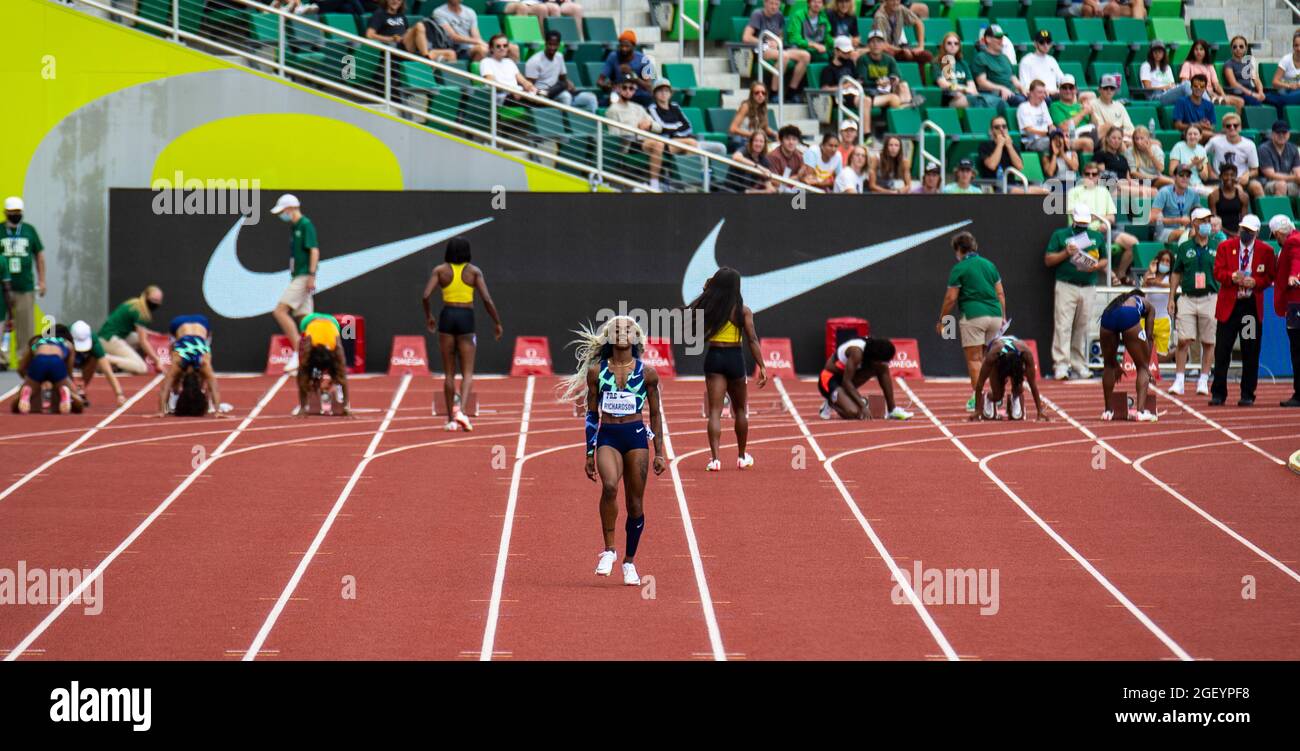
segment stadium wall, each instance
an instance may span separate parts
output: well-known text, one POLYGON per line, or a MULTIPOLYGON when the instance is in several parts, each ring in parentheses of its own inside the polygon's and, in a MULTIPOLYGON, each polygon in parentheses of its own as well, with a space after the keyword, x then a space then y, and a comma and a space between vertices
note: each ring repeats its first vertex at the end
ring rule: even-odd
MULTIPOLYGON (((1043 212, 1041 196, 880 196, 810 195, 801 210, 792 196, 696 195, 564 195, 531 193, 333 192, 295 189, 319 233, 323 260, 317 310, 360 314, 367 318, 367 363, 375 370, 387 367, 391 337, 424 332, 419 300, 431 268, 442 260, 445 238, 460 232, 469 239, 505 322, 506 338, 498 344, 490 340, 490 321, 478 306, 479 368, 486 372, 508 372, 514 335, 547 335, 558 369, 571 366, 571 353, 561 351, 573 328, 606 308, 673 308, 695 294, 715 262, 741 270, 760 336, 791 337, 797 370, 813 374, 823 365, 824 320, 840 315, 869 318, 874 335, 917 338, 927 375, 962 375, 965 371, 958 342, 941 339, 934 328, 954 258, 948 237, 963 229, 976 233, 982 251, 1001 271, 1015 334, 1037 340, 1045 357, 1051 341, 1053 280, 1041 259, 1049 235, 1063 220, 1043 212), (811 262, 858 250, 820 265, 811 262), (366 255, 348 255, 389 244, 366 255)), ((274 220, 243 227, 234 215, 157 215, 153 208, 158 195, 148 190, 113 190, 110 203, 110 290, 114 303, 138 293, 146 282, 161 283, 167 294, 163 317, 199 311, 213 317, 219 369, 261 371, 274 324, 269 314, 287 280, 289 228, 274 220)), ((702 357, 685 357, 681 344, 675 347, 680 372, 699 374, 702 357)), ((427 335, 431 354, 437 338, 427 335)))

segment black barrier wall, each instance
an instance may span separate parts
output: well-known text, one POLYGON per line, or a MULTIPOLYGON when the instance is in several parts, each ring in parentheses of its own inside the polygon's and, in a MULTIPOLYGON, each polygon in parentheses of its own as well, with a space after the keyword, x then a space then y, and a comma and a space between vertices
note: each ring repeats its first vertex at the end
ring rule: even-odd
MULTIPOLYGON (((982 253, 1000 268, 1015 335, 1035 339, 1047 359, 1052 331, 1052 276, 1041 261, 1049 235, 1065 218, 1044 214, 1042 198, 1018 196, 875 196, 611 195, 305 191, 296 193, 317 229, 324 264, 318 284, 349 278, 315 296, 316 310, 365 316, 369 369, 386 370, 392 335, 425 333, 419 300, 431 269, 442 260, 445 242, 421 242, 420 237, 460 225, 483 222, 464 232, 504 319, 505 338, 491 341, 491 324, 480 304, 477 308, 480 372, 508 372, 515 335, 548 335, 558 371, 571 367, 570 329, 606 308, 670 308, 683 305, 683 281, 711 271, 713 262, 737 268, 746 278, 741 291, 755 308, 759 335, 792 338, 797 371, 814 374, 824 363, 824 320, 840 315, 869 318, 873 335, 916 338, 927 375, 964 375, 959 341, 941 339, 934 329, 954 258, 948 237, 964 228, 977 235, 982 253)), ((157 215, 149 189, 114 189, 110 197, 110 292, 114 305, 154 282, 165 289, 165 303, 152 327, 162 331, 173 314, 200 312, 213 317, 216 366, 224 371, 261 371, 269 337, 279 331, 269 313, 287 282, 290 227, 263 210, 260 223, 233 231, 238 220, 230 215, 157 215), (237 247, 237 262, 216 249, 237 247)), ((702 356, 689 357, 679 342, 674 347, 680 373, 702 373, 702 356)), ((426 334, 435 367, 439 367, 435 335, 426 334)), ((266 209, 279 194, 267 191, 261 197, 266 209)))

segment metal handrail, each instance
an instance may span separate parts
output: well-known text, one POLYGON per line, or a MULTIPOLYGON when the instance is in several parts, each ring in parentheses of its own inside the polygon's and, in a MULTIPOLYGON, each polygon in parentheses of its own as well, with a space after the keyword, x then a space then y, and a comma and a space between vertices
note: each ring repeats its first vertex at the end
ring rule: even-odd
MULTIPOLYGON (((495 147, 518 151, 583 172, 590 172, 594 167, 496 132, 496 92, 506 92, 539 108, 551 108, 568 113, 569 117, 590 121, 594 126, 597 160, 594 170, 602 174, 600 179, 632 189, 652 190, 645 183, 614 173, 606 173, 603 163, 603 139, 607 132, 633 133, 638 138, 658 141, 667 146, 671 144, 674 152, 691 154, 711 162, 724 164, 730 168, 762 174, 750 166, 644 130, 632 128, 613 120, 536 95, 511 88, 461 69, 431 60, 252 0, 230 0, 251 10, 277 15, 277 49, 274 59, 181 29, 179 13, 174 12, 169 23, 160 23, 112 6, 109 0, 73 0, 74 4, 92 7, 113 17, 130 20, 137 26, 151 28, 184 41, 191 41, 227 54, 257 62, 275 70, 281 78, 292 76, 330 90, 487 140, 495 147), (423 64, 450 78, 456 78, 494 90, 490 100, 492 130, 488 133, 469 125, 405 105, 391 99, 394 58, 423 64), (350 43, 375 50, 383 60, 386 97, 319 76, 288 64, 285 55, 289 40, 287 30, 289 22, 301 24, 350 43)), ((790 187, 810 191, 817 189, 781 176, 773 176, 774 180, 790 187)), ((173 7, 179 5, 179 0, 173 0, 173 7)))
POLYGON ((940 165, 941 174, 940 191, 946 184, 946 132, 936 123, 930 120, 924 120, 921 124, 918 136, 919 151, 921 156, 920 165, 922 170, 921 179, 924 180, 925 170, 929 163, 936 162, 940 165), (927 129, 936 131, 939 139, 939 154, 938 158, 931 156, 926 149, 925 142, 925 136, 927 129))
POLYGON ((783 39, 769 30, 763 30, 759 36, 759 43, 757 49, 757 61, 760 71, 767 71, 773 73, 778 83, 778 105, 777 118, 778 126, 783 125, 784 109, 784 76, 785 64, 783 39), (769 38, 774 41, 778 52, 777 67, 773 67, 764 57, 765 40, 769 38))
POLYGON ((706 0, 689 0, 698 4, 699 10, 699 17, 698 21, 687 16, 685 4, 688 0, 676 0, 678 20, 679 61, 685 60, 685 41, 684 26, 688 25, 698 32, 697 40, 698 44, 697 72, 702 76, 703 72, 705 25, 705 14, 706 0))
POLYGON ((1021 171, 1013 167, 1006 167, 1003 171, 1001 182, 1001 191, 1005 194, 1008 190, 1008 178, 1014 174, 1022 183, 1024 189, 1029 190, 1030 182, 1025 174, 1021 171))
POLYGON ((864 87, 859 81, 849 76, 841 79, 836 95, 837 109, 837 128, 836 133, 842 133, 846 118, 856 123, 858 135, 858 145, 865 143, 865 134, 869 129, 869 108, 866 104, 867 99, 864 87), (846 89, 857 95, 858 111, 856 115, 848 111, 844 101, 846 89))

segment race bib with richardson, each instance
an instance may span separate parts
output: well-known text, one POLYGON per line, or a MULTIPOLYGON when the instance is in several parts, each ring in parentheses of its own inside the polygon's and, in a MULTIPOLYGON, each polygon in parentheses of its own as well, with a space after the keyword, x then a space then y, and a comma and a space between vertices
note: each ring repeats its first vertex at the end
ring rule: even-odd
POLYGON ((636 396, 632 392, 624 391, 610 391, 602 393, 601 406, 601 411, 611 416, 625 416, 634 414, 638 411, 636 407, 636 396))

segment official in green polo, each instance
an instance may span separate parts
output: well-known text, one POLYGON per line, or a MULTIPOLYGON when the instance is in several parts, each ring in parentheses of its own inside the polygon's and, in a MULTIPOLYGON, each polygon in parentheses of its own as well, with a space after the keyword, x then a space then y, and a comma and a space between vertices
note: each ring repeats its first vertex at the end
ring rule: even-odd
POLYGON ((1072 211, 1072 225, 1055 230, 1050 238, 1044 259, 1046 267, 1053 269, 1055 276, 1054 303, 1054 332, 1051 352, 1055 379, 1087 378, 1092 374, 1088 365, 1088 337, 1098 272, 1108 269, 1106 260, 1100 254, 1105 245, 1105 236, 1090 227, 1093 216, 1089 208, 1079 203, 1072 211), (1071 242, 1072 238, 1086 234, 1091 244, 1087 247, 1079 247, 1083 242, 1071 242))
MULTIPOLYGON (((957 260, 950 274, 936 331, 943 337, 951 337, 950 314, 955 306, 960 310, 959 332, 972 388, 976 385, 983 360, 985 346, 1000 333, 1006 318, 1005 295, 999 272, 993 263, 978 254, 978 243, 970 232, 960 232, 951 241, 957 260)), ((973 412, 975 408, 974 391, 966 405, 967 411, 973 412)))
POLYGON ((140 375, 148 372, 146 361, 152 362, 161 373, 164 369, 149 344, 149 335, 153 332, 142 324, 152 321, 153 314, 161 307, 163 300, 163 291, 155 285, 148 285, 140 295, 129 299, 118 305, 109 315, 97 333, 110 365, 127 373, 140 375))
MULTIPOLYGON (((35 311, 35 298, 38 293, 43 297, 46 292, 46 277, 43 245, 34 226, 23 221, 24 203, 20 197, 12 196, 4 200, 5 221, 0 238, 0 282, 4 290, 6 318, 5 335, 11 330, 16 331, 16 342, 26 343, 36 332, 35 311)), ((18 347, 11 346, 9 351, 18 351, 18 347)))
POLYGON ((1209 373, 1214 357, 1217 324, 1215 310, 1219 285, 1213 275, 1217 244, 1213 242, 1212 215, 1208 209, 1199 207, 1192 211, 1189 236, 1174 250, 1169 283, 1175 293, 1170 295, 1169 314, 1174 321, 1178 340, 1175 352, 1176 374, 1170 393, 1184 394, 1185 368, 1192 342, 1201 341, 1201 372, 1197 383, 1196 394, 1210 394, 1209 373))
POLYGON ((270 212, 291 225, 291 280, 274 311, 273 316, 283 332, 293 346, 293 352, 284 372, 295 372, 299 366, 298 347, 300 336, 295 318, 300 319, 314 312, 312 296, 316 287, 316 275, 320 254, 316 230, 312 221, 302 213, 299 200, 293 194, 283 194, 270 212))

